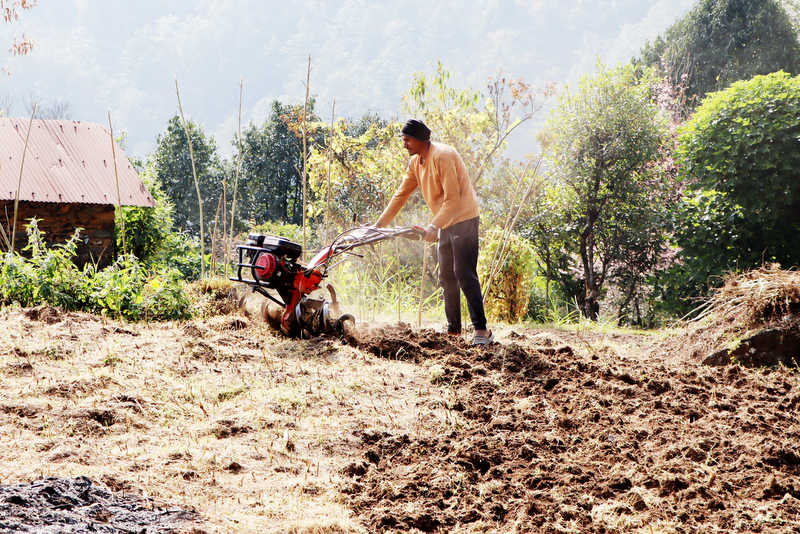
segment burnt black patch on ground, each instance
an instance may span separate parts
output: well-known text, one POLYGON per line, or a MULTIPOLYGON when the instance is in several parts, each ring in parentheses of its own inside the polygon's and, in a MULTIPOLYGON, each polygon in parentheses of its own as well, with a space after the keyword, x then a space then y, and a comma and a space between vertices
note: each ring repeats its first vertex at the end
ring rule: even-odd
POLYGON ((51 477, 26 484, 0 485, 0 534, 21 533, 92 533, 125 534, 186 533, 199 534, 203 532, 198 526, 200 518, 195 512, 172 507, 165 507, 132 493, 114 492, 106 487, 96 484, 86 477, 68 478, 51 477))

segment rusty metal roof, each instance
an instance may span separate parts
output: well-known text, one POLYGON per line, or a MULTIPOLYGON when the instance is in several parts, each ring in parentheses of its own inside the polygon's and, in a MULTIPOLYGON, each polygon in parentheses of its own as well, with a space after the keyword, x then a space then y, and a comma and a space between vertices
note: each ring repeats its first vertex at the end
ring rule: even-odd
POLYGON ((20 181, 20 171, 30 119, 0 118, 0 200, 14 200, 16 191, 19 185, 19 199, 23 201, 44 202, 105 204, 155 207, 155 202, 120 147, 114 141, 113 150, 110 132, 101 125, 82 122, 59 120, 33 120, 24 160, 23 173, 20 181), (119 179, 120 203, 117 192, 117 174, 119 179), (115 174, 114 162, 115 156, 117 170, 115 174))

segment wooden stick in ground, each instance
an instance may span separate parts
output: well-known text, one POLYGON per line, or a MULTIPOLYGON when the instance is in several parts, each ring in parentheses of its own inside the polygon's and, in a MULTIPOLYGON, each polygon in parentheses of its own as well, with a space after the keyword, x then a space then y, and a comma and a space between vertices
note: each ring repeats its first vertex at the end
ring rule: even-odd
POLYGON ((15 194, 14 211, 10 252, 14 251, 18 215, 19 197, 23 175, 24 164, 31 130, 37 107, 36 102, 33 102, 31 117, 29 123, 29 127, 26 135, 21 162, 18 184, 15 194))
POLYGON ((303 138, 303 169, 302 173, 303 187, 303 222, 302 249, 304 255, 307 249, 307 116, 308 104, 310 93, 310 85, 311 63, 312 57, 309 53, 308 59, 307 78, 305 85, 306 90, 303 115, 302 140, 303 138))
MULTIPOLYGON (((0 223, 0 236, 5 244, 6 248, 9 252, 13 249, 8 239, 4 226, 0 223)), ((2 163, 0 163, 0 176, 2 176, 2 163)), ((6 214, 6 221, 7 219, 7 212, 6 214)))
POLYGON ((508 253, 507 249, 508 241, 522 211, 524 205, 530 195, 533 186, 537 184, 536 179, 541 164, 542 158, 540 157, 535 167, 529 184, 517 207, 516 213, 502 240, 502 247, 498 263, 491 276, 489 284, 490 286, 494 278, 498 274, 502 266, 506 259, 508 253))
POLYGON ((402 323, 401 314, 401 297, 402 291, 400 286, 401 282, 401 270, 399 248, 399 240, 394 238, 395 252, 395 258, 397 274, 396 273, 397 313, 397 317, 398 323, 402 323))
POLYGON ((225 276, 228 276, 228 269, 230 262, 229 258, 230 248, 232 246, 235 223, 237 196, 242 157, 242 132, 241 128, 242 108, 243 78, 241 76, 240 81, 238 120, 238 149, 236 173, 231 210, 230 237, 226 244, 225 276))
POLYGON ((417 325, 419 329, 421 326, 422 314, 422 310, 424 299, 424 286, 426 278, 427 269, 428 249, 428 244, 423 239, 422 243, 423 257, 422 273, 420 285, 420 290, 418 310, 418 321, 417 325))
POLYGON ((112 153, 118 200, 118 210, 121 226, 123 249, 123 254, 127 255, 126 237, 125 230, 125 222, 124 215, 122 211, 121 197, 118 172, 116 154, 115 150, 116 146, 113 133, 113 127, 111 119, 110 111, 108 111, 109 129, 111 139, 112 153))
MULTIPOLYGON (((510 203, 506 219, 502 229, 499 243, 503 241, 505 236, 506 230, 510 225, 513 215, 513 208, 516 204, 518 195, 531 161, 528 161, 520 176, 510 203)), ((484 301, 488 293, 487 287, 491 285, 500 253, 500 246, 496 246, 485 279, 481 281, 484 291, 483 295, 484 301)))
MULTIPOLYGON (((524 182, 524 178, 530 163, 529 160, 521 174, 509 205, 510 207, 514 206, 521 187, 524 182)), ((494 270, 498 255, 499 247, 496 247, 492 259, 490 263, 490 267, 486 275, 486 279, 481 281, 481 285, 485 288, 489 283, 489 279, 491 278, 491 274, 494 270)), ((512 218, 513 209, 509 208, 501 235, 501 239, 512 218)), ((484 291, 484 300, 488 292, 484 291)))
POLYGON ((327 178, 326 201, 325 226, 325 244, 331 239, 330 232, 330 214, 331 192, 331 172, 333 156, 333 146, 335 115, 336 99, 334 99, 330 109, 332 109, 329 139, 328 144, 328 161, 327 178))
POLYGON ((175 83, 179 110, 183 127, 187 137, 193 176, 199 205, 200 242, 201 262, 201 279, 205 279, 205 260, 204 237, 203 202, 197 175, 192 142, 189 130, 185 118, 181 103, 177 78, 176 76, 175 83))
MULTIPOLYGON (((215 216, 214 226, 212 239, 211 258, 210 272, 212 276, 216 276, 216 255, 217 249, 218 229, 220 217, 221 212, 223 204, 223 195, 218 200, 218 204, 215 216)), ((224 183, 223 188, 224 190, 224 183)))

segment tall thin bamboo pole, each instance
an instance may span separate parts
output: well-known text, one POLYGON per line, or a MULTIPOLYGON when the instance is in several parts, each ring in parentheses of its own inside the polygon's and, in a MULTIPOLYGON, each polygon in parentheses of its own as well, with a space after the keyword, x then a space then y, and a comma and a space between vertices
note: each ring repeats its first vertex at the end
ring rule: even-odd
POLYGON ((17 188, 15 192, 14 213, 12 230, 11 245, 10 252, 14 251, 18 215, 19 197, 23 175, 24 164, 31 130, 37 107, 37 102, 33 102, 31 117, 29 123, 29 127, 26 135, 21 162, 18 184, 17 188))
POLYGON ((303 228, 302 245, 303 255, 307 250, 307 138, 308 134, 307 129, 307 118, 308 104, 310 93, 310 85, 311 63, 312 57, 309 53, 308 58, 307 79, 305 85, 306 91, 304 104, 302 133, 303 143, 303 170, 302 174, 303 184, 303 228))
POLYGON ((398 323, 402 322, 401 315, 401 280, 400 282, 401 274, 400 263, 399 244, 399 240, 394 238, 395 250, 395 256, 397 275, 396 281, 397 317, 398 323))
POLYGON ((328 145, 328 163, 327 176, 326 199, 325 228, 325 240, 326 244, 331 238, 330 233, 330 215, 331 193, 331 174, 333 155, 333 146, 335 114, 336 103, 336 99, 334 99, 330 109, 332 109, 330 131, 328 145))
POLYGON ((192 142, 189 130, 185 118, 181 103, 177 77, 175 79, 177 100, 182 123, 186 134, 189 148, 191 164, 195 187, 198 199, 199 207, 200 239, 201 263, 201 279, 205 279, 205 262, 204 233, 203 203, 197 174, 192 142))
POLYGON ((231 210, 230 237, 226 245, 226 278, 227 272, 230 262, 229 257, 231 245, 232 246, 234 230, 235 226, 236 208, 239 178, 241 169, 242 156, 242 132, 241 125, 242 111, 243 75, 240 80, 238 120, 238 149, 236 173, 231 210))
POLYGON ((420 285, 420 291, 418 311, 418 320, 417 325, 419 329, 421 326, 422 314, 422 310, 424 299, 424 288, 426 277, 427 270, 428 250, 428 244, 423 239, 422 243, 423 257, 422 273, 420 285))
POLYGON ((536 178, 542 161, 542 157, 540 157, 534 169, 532 178, 525 192, 518 205, 513 219, 502 232, 500 242, 495 252, 495 256, 497 260, 496 264, 491 265, 489 278, 488 282, 484 288, 483 296, 484 300, 488 294, 489 289, 506 258, 507 252, 506 252, 508 241, 522 211, 522 208, 536 182, 536 178), (500 251, 498 255, 498 248, 500 251))
POLYGON ((123 248, 123 254, 127 256, 127 250, 125 228, 125 222, 124 215, 122 211, 121 197, 119 180, 116 153, 116 145, 113 133, 113 127, 111 119, 110 110, 108 112, 109 127, 112 149, 112 153, 118 200, 118 211, 121 225, 123 248))

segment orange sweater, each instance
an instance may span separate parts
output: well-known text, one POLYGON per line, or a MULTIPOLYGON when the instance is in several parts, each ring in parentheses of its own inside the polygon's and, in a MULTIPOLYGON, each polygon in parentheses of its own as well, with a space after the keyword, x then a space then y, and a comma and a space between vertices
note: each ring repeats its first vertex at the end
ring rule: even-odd
POLYGON ((438 228, 447 228, 457 223, 480 216, 479 212, 477 196, 469 178, 465 164, 455 149, 447 145, 432 142, 425 163, 421 163, 418 155, 412 156, 408 166, 407 175, 377 222, 377 226, 387 226, 392 221, 416 188, 420 188, 423 197, 434 217, 430 224, 438 228))

